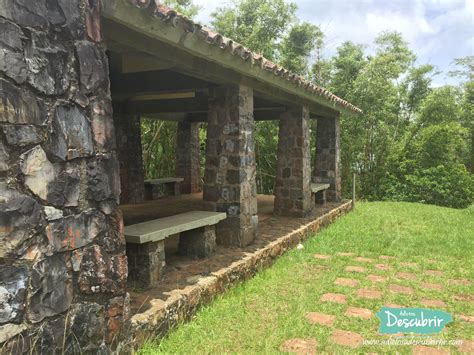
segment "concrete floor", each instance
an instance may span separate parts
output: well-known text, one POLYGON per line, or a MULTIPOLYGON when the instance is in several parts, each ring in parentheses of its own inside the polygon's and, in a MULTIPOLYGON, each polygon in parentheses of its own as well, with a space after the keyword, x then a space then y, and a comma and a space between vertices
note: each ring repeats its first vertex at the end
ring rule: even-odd
MULTIPOLYGON (((283 236, 293 231, 340 206, 343 203, 328 203, 324 206, 317 206, 310 215, 304 218, 273 217, 273 196, 265 195, 258 195, 259 230, 254 243, 244 248, 230 247, 218 245, 216 253, 209 258, 196 260, 177 255, 176 251, 179 236, 167 238, 166 243, 166 266, 162 283, 157 287, 145 290, 136 288, 133 282, 129 282, 129 290, 131 297, 132 314, 146 310, 149 306, 149 300, 156 299, 166 300, 173 290, 180 289, 197 282, 200 277, 210 274, 226 267, 244 257, 247 253, 256 251, 283 236)), ((132 224, 185 212, 202 209, 202 193, 165 198, 134 205, 122 205, 121 207, 124 217, 125 226, 132 224)))

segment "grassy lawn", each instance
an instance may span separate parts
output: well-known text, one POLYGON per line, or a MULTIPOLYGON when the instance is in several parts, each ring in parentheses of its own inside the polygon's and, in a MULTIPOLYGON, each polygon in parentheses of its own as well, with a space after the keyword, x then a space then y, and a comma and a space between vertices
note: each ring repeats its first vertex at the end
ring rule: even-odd
MULTIPOLYGON (((141 349, 141 354, 168 353, 277 353, 284 341, 293 338, 311 338, 318 342, 318 351, 336 352, 355 351, 350 348, 335 344, 330 340, 333 329, 346 330, 358 333, 365 339, 386 339, 378 333, 378 318, 374 315, 369 319, 354 318, 344 315, 348 306, 367 308, 375 314, 382 306, 390 303, 405 306, 419 307, 425 299, 444 301, 447 311, 453 314, 455 320, 436 338, 474 340, 474 323, 458 320, 457 314, 474 315, 473 294, 474 269, 473 265, 474 241, 474 207, 464 210, 459 210, 418 204, 382 202, 378 203, 360 203, 355 211, 344 217, 306 242, 303 250, 293 250, 282 257, 270 268, 259 273, 252 279, 235 287, 208 306, 202 308, 191 322, 180 326, 159 344, 150 342, 141 349), (333 326, 311 325, 304 316, 309 312, 318 312, 336 316, 333 326), (324 293, 337 293, 346 295, 347 305, 319 301, 324 293), (360 287, 383 292, 383 299, 369 299, 358 297, 356 292, 360 287), (333 284, 340 277, 358 280, 359 285, 354 288, 333 284), (402 294, 391 292, 389 287, 394 284, 412 288, 413 294, 402 294), (346 266, 363 266, 367 272, 353 273, 345 271, 346 266), (369 274, 378 275, 388 278, 386 282, 372 282, 366 278, 369 274), (415 274, 416 278, 412 280, 402 280, 396 275, 400 272, 415 274), (442 289, 430 289, 423 286, 423 282, 441 285, 442 289), (372 263, 356 261, 357 256, 374 259, 372 263), (331 256, 328 260, 315 259, 314 253, 331 256), (388 265, 391 270, 380 270, 374 266, 381 263, 388 265), (470 295, 471 300, 457 300, 454 295, 470 295), (469 285, 454 283, 448 280, 471 280, 469 285), (337 252, 353 252, 355 256, 337 256, 337 252), (431 275, 427 270, 441 270, 443 275, 431 275), (380 255, 395 256, 391 260, 379 259, 380 255), (403 265, 402 262, 411 262, 417 265, 403 265)), ((373 346, 361 345, 356 352, 392 352, 411 353, 411 346, 373 346)), ((458 348, 446 346, 451 351, 458 348)))

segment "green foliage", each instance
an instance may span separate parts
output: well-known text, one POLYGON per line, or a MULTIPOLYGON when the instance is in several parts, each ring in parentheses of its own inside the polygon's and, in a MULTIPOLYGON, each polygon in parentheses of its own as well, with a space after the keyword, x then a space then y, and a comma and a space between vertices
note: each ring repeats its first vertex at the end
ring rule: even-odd
POLYGON ((199 12, 200 8, 199 6, 194 5, 192 0, 165 0, 164 3, 175 10, 186 16, 190 18, 194 17, 199 12))
POLYGON ((174 176, 175 172, 176 138, 177 126, 176 122, 169 122, 143 118, 141 121, 142 149, 145 175, 145 179, 150 179, 174 176))
POLYGON ((255 147, 257 166, 257 174, 256 176, 258 192, 264 194, 272 194, 273 192, 274 183, 276 176, 277 158, 276 154, 277 150, 279 129, 277 121, 261 121, 256 123, 255 127, 256 131, 255 147))
POLYGON ((283 0, 245 0, 241 1, 233 0, 232 5, 219 8, 212 14, 213 18, 212 24, 215 29, 222 34, 231 38, 270 59, 275 60, 277 56, 278 44, 279 40, 282 36, 289 28, 295 16, 296 6, 294 3, 287 3, 283 0))

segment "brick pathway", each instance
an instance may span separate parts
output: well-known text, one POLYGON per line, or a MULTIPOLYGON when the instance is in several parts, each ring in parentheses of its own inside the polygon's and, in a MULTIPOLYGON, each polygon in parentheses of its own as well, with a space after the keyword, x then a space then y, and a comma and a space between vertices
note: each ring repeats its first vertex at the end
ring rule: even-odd
MULTIPOLYGON (((316 327, 323 327, 330 330, 327 340, 317 338, 315 332, 315 339, 296 338, 285 341, 281 346, 280 351, 306 354, 316 352, 319 341, 329 342, 341 348, 341 352, 353 351, 357 348, 363 348, 357 351, 370 353, 370 345, 364 345, 364 337, 349 327, 342 329, 341 325, 348 324, 346 320, 374 322, 375 314, 383 307, 399 308, 408 307, 422 307, 452 311, 452 305, 469 304, 474 303, 474 296, 469 293, 470 280, 463 278, 448 279, 444 271, 431 269, 423 271, 417 263, 409 262, 398 262, 396 257, 385 255, 369 257, 363 257, 347 251, 338 253, 334 255, 314 254, 315 262, 322 262, 328 270, 333 266, 327 260, 343 262, 344 264, 332 282, 334 288, 338 293, 327 292, 320 295, 320 304, 336 303, 342 305, 337 308, 325 308, 326 312, 320 312, 316 309, 309 309, 305 315, 308 325, 316 327), (403 303, 386 302, 389 299, 394 299, 403 303), (450 296, 446 298, 445 292, 449 292, 450 296), (355 264, 363 262, 364 266, 355 264), (368 303, 374 305, 367 308, 368 303)), ((419 345, 409 347, 403 345, 399 352, 406 352, 409 348, 413 354, 449 354, 454 348, 419 345)), ((454 322, 461 322, 466 327, 474 323, 474 313, 469 314, 470 307, 465 307, 466 313, 454 313, 454 322)), ((474 353, 474 340, 465 340, 455 350, 464 353, 474 353)), ((372 335, 366 339, 380 339, 378 320, 374 326, 372 335)))

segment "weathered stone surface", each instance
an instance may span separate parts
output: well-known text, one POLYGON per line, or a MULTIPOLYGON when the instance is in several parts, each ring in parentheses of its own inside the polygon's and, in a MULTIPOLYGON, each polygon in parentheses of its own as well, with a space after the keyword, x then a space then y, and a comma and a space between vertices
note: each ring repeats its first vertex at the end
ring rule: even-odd
POLYGON ((26 63, 23 54, 23 47, 22 40, 24 37, 20 28, 12 23, 0 19, 0 33, 2 33, 0 40, 0 71, 4 72, 8 76, 15 80, 16 82, 21 83, 25 81, 27 74, 26 63))
POLYGON ((368 270, 364 267, 358 266, 347 266, 345 269, 345 271, 352 272, 356 272, 363 273, 367 271, 368 270))
POLYGON ((108 152, 111 150, 116 148, 116 142, 114 125, 112 115, 112 109, 110 100, 96 100, 91 103, 91 115, 90 113, 92 127, 93 137, 97 151, 102 152, 108 152))
POLYGON ((316 156, 313 174, 313 182, 320 183, 330 183, 330 188, 326 191, 327 201, 339 201, 341 197, 341 179, 339 171, 340 159, 340 136, 339 117, 329 118, 321 118, 323 117, 317 119, 316 142, 316 156))
POLYGON ((363 344, 363 339, 361 335, 357 333, 348 331, 338 330, 334 330, 330 338, 330 341, 335 344, 336 344, 353 348, 356 348, 363 344))
POLYGON ((253 89, 241 85, 229 85, 216 88, 210 93, 206 153, 206 167, 203 197, 207 209, 219 212, 227 212, 227 218, 216 226, 217 243, 242 247, 251 243, 256 236, 258 223, 256 193, 255 166, 254 123, 253 110, 253 89), (229 161, 240 161, 239 166, 235 167, 229 161))
POLYGON ((0 172, 7 171, 9 168, 9 164, 8 162, 9 158, 9 154, 6 149, 3 143, 1 141, 0 144, 0 172))
POLYGON ((70 207, 77 206, 80 192, 80 176, 77 165, 69 164, 64 167, 59 166, 55 167, 55 178, 53 182, 48 184, 48 188, 47 201, 53 205, 61 207, 61 206, 70 207))
POLYGON ((381 299, 383 295, 383 294, 381 291, 369 289, 361 289, 357 290, 357 296, 360 297, 370 299, 381 299))
POLYGON ((64 31, 68 33, 71 37, 76 38, 82 38, 84 34, 84 24, 82 23, 80 9, 80 3, 74 1, 64 0, 56 0, 52 1, 47 1, 46 5, 48 9, 48 18, 50 23, 55 26, 60 27, 64 31))
POLYGON ((20 164, 21 170, 25 177, 25 184, 32 192, 43 200, 47 200, 48 194, 48 185, 54 181, 55 177, 55 170, 53 164, 48 159, 45 153, 41 146, 37 146, 20 156, 20 164))
POLYGON ((5 325, 0 325, 0 344, 8 340, 24 331, 27 327, 26 324, 3 324, 5 325))
POLYGON ((73 305, 70 309, 69 314, 69 320, 65 353, 97 353, 97 349, 104 339, 105 335, 105 307, 96 303, 88 302, 82 302, 73 305))
POLYGON ((392 293, 407 294, 407 295, 415 293, 414 292, 414 291, 411 287, 398 285, 389 285, 389 289, 392 293))
POLYGON ((2 127, 7 143, 12 146, 23 146, 40 143, 42 139, 38 130, 35 126, 29 125, 4 125, 2 127))
POLYGON ((22 321, 26 291, 28 283, 28 270, 25 266, 17 265, 0 265, 0 323, 13 322, 17 323, 22 321))
POLYGON ((359 285, 359 281, 354 279, 344 278, 337 278, 334 283, 334 284, 342 286, 346 286, 355 288, 356 287, 359 285))
POLYGON ((0 183, 0 214, 3 218, 0 218, 0 257, 4 257, 13 251, 17 245, 21 244, 29 235, 29 230, 33 228, 39 223, 41 215, 41 207, 35 200, 14 190, 7 187, 5 183, 0 183))
POLYGON ((56 251, 74 250, 75 249, 80 248, 90 243, 100 235, 104 235, 107 227, 105 221, 105 216, 100 212, 93 210, 89 210, 76 215, 68 216, 51 222, 47 225, 46 230, 47 235, 50 246, 56 251))
POLYGON ((423 299, 421 302, 422 305, 426 307, 435 308, 443 308, 447 307, 446 303, 440 300, 437 300, 423 299))
MULTIPOLYGON (((114 154, 109 157, 105 156, 99 156, 92 160, 91 159, 87 165, 87 175, 88 181, 87 190, 89 199, 97 201, 102 201, 108 199, 118 200, 120 192, 120 181, 118 159, 117 160, 114 154)), ((143 186, 143 181, 140 182, 143 186)))
POLYGON ((0 3, 0 16, 7 18, 23 26, 40 28, 47 26, 47 10, 45 0, 39 0, 32 2, 28 0, 2 0, 0 3))
POLYGON ((16 124, 28 124, 43 125, 47 117, 43 103, 32 95, 26 90, 18 88, 7 81, 0 78, 0 122, 16 124))
POLYGON ((180 254, 185 255, 191 257, 199 258, 203 258, 207 257, 211 255, 215 252, 216 248, 216 241, 215 226, 206 226, 201 228, 191 230, 180 233, 179 246, 179 250, 180 254))
POLYGON ((120 204, 133 203, 138 203, 143 202, 145 198, 144 175, 140 126, 140 120, 139 116, 114 112, 114 121, 117 140, 117 153, 119 158, 121 191, 120 196, 120 204))
POLYGON ((84 41, 76 43, 76 52, 79 63, 79 67, 81 88, 84 93, 92 92, 103 86, 106 81, 108 69, 105 65, 105 61, 103 57, 103 54, 97 46, 87 41, 84 41))
POLYGON ((27 81, 34 87, 41 92, 47 95, 59 95, 64 93, 69 85, 69 75, 67 69, 69 58, 68 52, 61 45, 49 43, 44 35, 33 34, 31 39, 27 43, 25 50, 25 56, 28 72, 27 81))
POLYGON ((82 157, 90 156, 94 151, 92 140, 91 129, 89 121, 76 106, 59 106, 56 110, 51 132, 50 139, 51 152, 57 157, 63 160, 67 160, 82 157))
POLYGON ((313 208, 313 204, 311 190, 311 156, 310 152, 309 111, 305 106, 285 112, 280 116, 279 124, 278 159, 277 174, 275 184, 274 214, 296 217, 303 217, 309 213, 313 208))
POLYGON ((82 256, 78 281, 80 289, 82 293, 91 294, 100 292, 103 293, 121 294, 125 290, 127 278, 127 261, 125 255, 111 256, 105 252, 97 245, 94 245, 85 249, 82 256))
POLYGON ((106 342, 110 344, 114 341, 118 342, 119 341, 118 337, 120 333, 125 322, 129 320, 129 316, 130 298, 127 292, 126 296, 115 297, 110 300, 107 306, 106 313, 106 342))
POLYGON ((200 123, 184 121, 178 122, 177 134, 176 155, 175 176, 185 179, 180 185, 181 193, 186 194, 200 192, 200 155, 199 132, 199 127, 200 123))
POLYGON ((31 322, 38 322, 47 317, 55 315, 65 311, 70 307, 73 297, 72 280, 70 260, 68 254, 58 254, 40 261, 35 264, 32 269, 31 276, 30 291, 28 299, 28 316, 31 322))
POLYGON ((156 285, 161 279, 163 275, 163 269, 166 265, 165 258, 165 247, 164 240, 156 242, 150 242, 142 244, 127 244, 126 253, 128 261, 129 280, 130 280, 132 284, 136 284, 147 287, 156 285))
POLYGON ((348 307, 348 308, 345 313, 345 315, 353 317, 357 317, 365 319, 370 319, 373 315, 372 311, 368 309, 362 308, 352 307, 348 307))
POLYGON ((54 220, 61 219, 63 216, 63 211, 62 211, 50 206, 45 206, 44 208, 45 216, 48 221, 52 221, 54 220))

